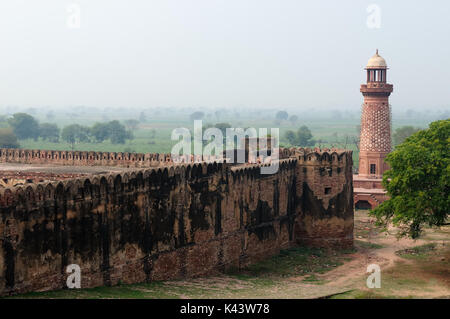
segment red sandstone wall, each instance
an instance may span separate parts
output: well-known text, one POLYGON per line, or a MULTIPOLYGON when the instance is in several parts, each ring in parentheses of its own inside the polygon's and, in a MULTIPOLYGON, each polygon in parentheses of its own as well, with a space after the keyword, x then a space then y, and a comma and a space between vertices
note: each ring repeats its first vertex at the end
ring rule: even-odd
MULTIPOLYGON (((134 167, 139 168, 146 168, 172 164, 173 162, 170 154, 146 153, 108 152, 66 151, 42 150, 12 149, 0 149, 0 162, 35 164, 70 165, 75 165, 84 166, 86 165, 134 167)), ((182 162, 202 162, 206 161, 211 162, 215 160, 215 156, 192 156, 182 162)), ((280 159, 288 158, 290 154, 289 150, 285 149, 280 151, 280 159)))
MULTIPOLYGON (((173 164, 171 154, 145 153, 110 152, 78 151, 33 150, 21 149, 10 149, 0 148, 0 162, 35 164, 69 165, 88 166, 96 165, 101 166, 117 166, 126 167, 147 168, 165 165, 169 165, 173 164)), ((201 162, 214 162, 217 157, 213 156, 192 156, 182 161, 188 163, 201 162)), ((279 159, 284 159, 289 158, 295 151, 294 147, 293 149, 280 149, 279 159)))
POLYGON ((60 289, 65 287, 67 264, 79 264, 82 271, 82 287, 91 287, 205 275, 233 267, 240 267, 277 253, 281 249, 297 243, 303 243, 322 246, 350 245, 353 231, 353 206, 351 178, 351 153, 319 153, 301 149, 282 150, 295 158, 281 160, 279 172, 272 175, 261 175, 259 166, 232 166, 220 163, 179 165, 156 169, 141 170, 131 173, 105 175, 48 183, 34 184, 25 188, 20 187, 0 189, 0 294, 7 294, 41 290, 60 289), (322 174, 329 168, 336 170, 336 175, 322 174), (324 187, 331 188, 325 195, 324 187))
POLYGON ((320 247, 351 247, 353 243, 353 232, 354 222, 352 172, 352 152, 343 153, 339 154, 335 152, 331 153, 312 153, 299 156, 297 175, 297 182, 303 184, 297 186, 300 198, 298 204, 300 208, 295 231, 296 240, 299 244, 320 247))
POLYGON ((19 163, 40 164, 65 165, 89 165, 112 166, 137 167, 152 167, 171 162, 170 154, 135 153, 109 152, 65 151, 43 150, 11 149, 0 149, 0 162, 6 162, 19 163))

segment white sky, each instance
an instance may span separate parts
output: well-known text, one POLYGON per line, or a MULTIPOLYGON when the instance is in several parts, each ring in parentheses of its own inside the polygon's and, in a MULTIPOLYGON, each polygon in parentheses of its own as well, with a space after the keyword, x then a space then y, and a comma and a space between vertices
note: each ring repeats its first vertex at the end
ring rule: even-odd
POLYGON ((66 107, 71 105, 147 107, 158 106, 276 107, 291 108, 321 107, 359 109, 362 102, 359 85, 365 81, 364 66, 377 47, 390 67, 388 80, 395 85, 391 101, 393 107, 438 109, 449 106, 450 64, 450 1, 419 1, 346 0, 312 1, 288 0, 13 0, 0 1, 0 107, 8 105, 66 107), (80 4, 81 22, 79 30, 67 27, 67 6, 72 3, 80 4), (367 8, 373 2, 381 8, 381 29, 370 29, 367 25, 367 8))

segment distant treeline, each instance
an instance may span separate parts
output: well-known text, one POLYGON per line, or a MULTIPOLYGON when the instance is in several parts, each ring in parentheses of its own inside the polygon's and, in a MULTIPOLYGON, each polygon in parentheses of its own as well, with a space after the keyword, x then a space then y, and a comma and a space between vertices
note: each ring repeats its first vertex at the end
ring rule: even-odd
MULTIPOLYGON (((108 140, 111 144, 125 144, 129 140, 134 139, 133 133, 140 123, 145 123, 147 119, 142 111, 138 119, 130 119, 120 122, 116 120, 97 122, 89 127, 79 124, 71 124, 60 128, 57 124, 48 122, 41 123, 34 117, 27 113, 16 113, 11 116, 0 116, 0 147, 13 148, 19 147, 20 140, 32 139, 55 143, 66 142, 74 149, 76 143, 101 143, 108 140)), ((278 111, 272 119, 275 125, 282 126, 298 127, 298 129, 285 131, 280 140, 280 146, 285 147, 297 146, 306 147, 314 146, 323 147, 334 147, 359 150, 359 144, 360 126, 356 126, 354 133, 338 134, 338 130, 329 136, 315 132, 321 138, 314 138, 310 129, 305 125, 300 125, 298 116, 289 114, 285 111, 278 111)), ((400 144, 409 136, 416 132, 419 128, 411 126, 404 126, 396 129, 392 136, 393 146, 400 144)), ((207 124, 205 128, 212 127, 220 128, 225 137, 225 129, 233 126, 225 121, 214 124, 207 124)), ((201 110, 189 114, 189 120, 197 120, 204 119, 205 115, 201 110)), ((150 139, 155 137, 155 129, 151 129, 150 139)), ((220 111, 216 111, 218 119, 221 115, 220 111)), ((48 121, 54 116, 47 116, 48 121)), ((147 144, 155 144, 154 140, 147 144)), ((239 115, 234 115, 240 119, 239 115)))
POLYGON ((70 144, 73 148, 76 143, 84 142, 99 143, 108 140, 113 144, 123 144, 128 140, 133 139, 132 130, 136 129, 139 121, 131 119, 125 121, 125 126, 116 120, 102 123, 98 122, 89 127, 78 124, 71 124, 66 126, 61 129, 54 123, 41 123, 32 116, 26 113, 15 113, 8 119, 4 117, 0 118, 1 127, 0 130, 0 146, 3 147, 15 148, 19 147, 19 140, 28 139, 32 139, 36 140, 40 139, 58 144, 61 140, 70 144))

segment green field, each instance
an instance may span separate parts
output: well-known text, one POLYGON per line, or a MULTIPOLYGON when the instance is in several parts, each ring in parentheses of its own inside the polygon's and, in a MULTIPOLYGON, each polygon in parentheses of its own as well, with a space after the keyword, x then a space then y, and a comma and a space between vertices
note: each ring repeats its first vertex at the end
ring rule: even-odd
MULTIPOLYGON (((315 147, 342 148, 353 150, 355 167, 358 163, 358 150, 356 142, 358 135, 359 115, 356 111, 351 116, 334 119, 327 113, 307 117, 299 115, 299 120, 294 124, 287 120, 277 123, 274 119, 274 115, 269 112, 248 112, 242 111, 241 114, 229 112, 223 117, 216 117, 211 113, 207 113, 203 122, 203 126, 220 122, 228 123, 233 127, 240 127, 244 128, 253 127, 257 129, 262 128, 267 128, 270 135, 270 128, 279 128, 280 136, 280 146, 287 147, 295 146, 288 143, 284 136, 288 130, 296 131, 300 126, 305 125, 311 130, 313 137, 316 142, 315 147)), ((171 133, 176 128, 184 127, 193 130, 193 122, 189 118, 189 112, 171 112, 165 111, 162 115, 157 112, 144 121, 141 121, 136 130, 133 131, 134 139, 127 140, 125 144, 112 144, 109 140, 101 143, 79 143, 75 145, 74 150, 91 151, 131 152, 144 153, 170 153, 172 148, 178 141, 171 141, 171 133)), ((33 114, 41 123, 46 122, 56 123, 61 129, 66 125, 74 123, 90 126, 96 122, 115 120, 121 121, 131 118, 138 118, 138 113, 124 113, 116 110, 107 114, 99 112, 83 110, 76 114, 68 113, 57 113, 50 119, 46 118, 43 111, 33 114)), ((21 148, 34 149, 71 150, 71 144, 61 141, 56 143, 40 140, 27 139, 19 141, 21 148)), ((425 128, 431 120, 417 119, 394 118, 392 126, 394 130, 399 127, 406 125, 425 128)))

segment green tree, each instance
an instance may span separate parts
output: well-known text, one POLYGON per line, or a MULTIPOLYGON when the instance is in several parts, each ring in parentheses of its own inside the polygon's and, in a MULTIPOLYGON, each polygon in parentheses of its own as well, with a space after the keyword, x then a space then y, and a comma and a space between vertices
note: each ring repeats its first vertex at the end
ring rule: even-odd
POLYGON ((70 124, 72 125, 65 126, 62 131, 61 135, 61 139, 72 145, 71 146, 72 150, 74 150, 75 146, 76 143, 87 142, 89 141, 89 136, 90 132, 88 127, 82 126, 78 124, 70 124))
POLYGON ((15 113, 8 121, 13 130, 14 134, 20 139, 34 138, 36 141, 39 135, 39 125, 37 120, 32 116, 26 113, 15 113))
POLYGON ((95 123, 90 129, 90 135, 94 138, 96 142, 100 143, 104 141, 109 139, 113 144, 124 144, 127 139, 132 139, 133 137, 132 133, 126 130, 125 126, 118 121, 114 120, 106 123, 95 123))
POLYGON ((299 119, 297 115, 292 115, 289 117, 289 121, 294 125, 298 122, 298 118, 299 119))
POLYGON ((14 134, 12 129, 10 128, 0 128, 0 147, 3 148, 17 148, 20 146, 18 142, 17 138, 14 134))
POLYGON ((290 130, 285 133, 285 138, 291 145, 295 145, 297 140, 297 137, 294 131, 290 130))
POLYGON ((390 198, 371 211, 371 215, 376 216, 378 224, 386 226, 391 222, 401 229, 399 236, 409 236, 413 238, 419 237, 424 225, 437 226, 445 224, 450 210, 450 119, 432 122, 428 129, 418 131, 409 137, 392 152, 385 159, 391 168, 383 174, 383 184, 390 198))
POLYGON ((289 115, 288 114, 286 111, 278 111, 276 114, 276 120, 281 120, 279 121, 286 120, 287 120, 289 115))
POLYGON ((297 132, 297 143, 298 145, 303 147, 312 146, 316 143, 315 142, 312 138, 312 134, 308 127, 304 125, 300 127, 297 132))
POLYGON ((393 136, 393 142, 395 146, 396 146, 404 142, 406 139, 408 137, 420 130, 420 128, 416 128, 412 126, 402 126, 404 127, 397 128, 394 133, 393 136))
POLYGON ((109 136, 112 144, 124 144, 127 138, 128 139, 132 139, 132 133, 126 130, 124 125, 120 124, 120 122, 116 120, 115 120, 113 121, 112 121, 107 124, 109 132, 109 136))
POLYGON ((39 125, 39 135, 43 140, 47 140, 55 143, 59 142, 60 130, 56 124, 48 123, 43 123, 39 125))
POLYGON ((297 132, 290 130, 285 133, 285 138, 291 145, 304 147, 311 146, 315 145, 316 141, 312 139, 312 134, 308 127, 306 126, 301 126, 297 131, 297 132))
POLYGON ((110 132, 108 123, 95 123, 90 129, 90 135, 94 138, 95 142, 100 143, 110 138, 110 132))
POLYGON ((132 119, 127 119, 129 120, 125 120, 124 123, 128 130, 133 131, 137 129, 139 122, 138 120, 132 119))

